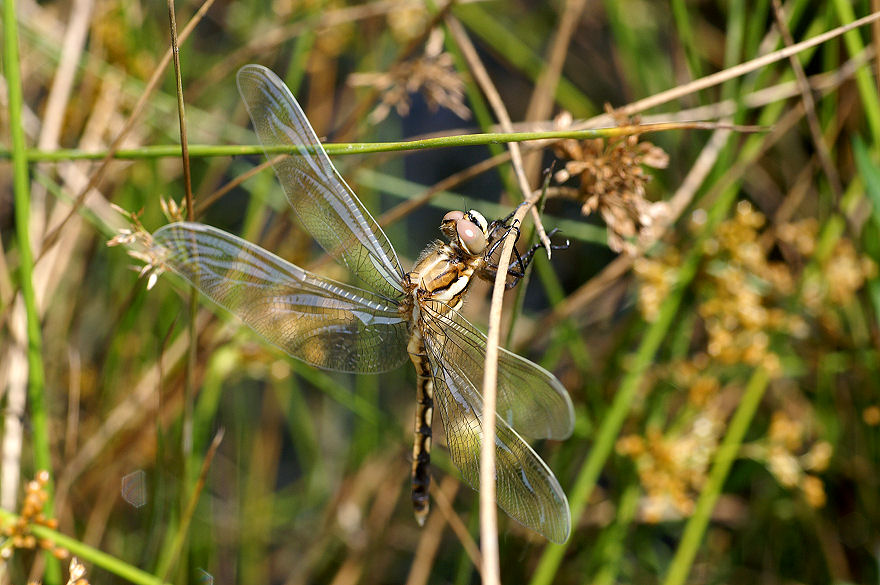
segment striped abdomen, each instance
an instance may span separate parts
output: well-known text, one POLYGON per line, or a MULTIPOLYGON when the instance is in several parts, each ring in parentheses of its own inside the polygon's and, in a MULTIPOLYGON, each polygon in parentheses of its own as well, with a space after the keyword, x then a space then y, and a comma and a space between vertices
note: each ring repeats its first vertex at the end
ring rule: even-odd
POLYGON ((469 256, 450 246, 436 244, 428 249, 417 262, 412 272, 406 275, 406 286, 413 304, 407 304, 402 310, 411 311, 415 324, 408 347, 408 352, 417 372, 417 400, 412 468, 412 497, 416 519, 420 526, 424 524, 429 510, 430 462, 430 452, 432 441, 432 423, 434 407, 434 384, 431 363, 427 354, 418 323, 420 316, 419 303, 429 300, 437 301, 445 305, 446 309, 435 307, 439 312, 459 310, 475 269, 482 260, 478 257, 469 256))
POLYGON ((430 464, 430 452, 432 440, 433 398, 433 379, 431 373, 431 366, 425 351, 424 343, 419 333, 415 332, 412 337, 408 349, 410 358, 416 368, 417 376, 417 402, 415 416, 415 428, 413 450, 412 473, 412 498, 416 520, 423 526, 429 510, 430 464))

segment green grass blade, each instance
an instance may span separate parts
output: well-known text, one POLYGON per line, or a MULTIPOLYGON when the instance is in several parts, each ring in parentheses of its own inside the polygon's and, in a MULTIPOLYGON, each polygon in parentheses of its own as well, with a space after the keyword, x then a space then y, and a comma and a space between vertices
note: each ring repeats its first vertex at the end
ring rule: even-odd
MULTIPOLYGON (((37 307, 33 276, 34 266, 30 240, 30 200, 28 178, 28 165, 22 120, 23 97, 18 57, 18 44, 17 23, 14 0, 5 0, 3 16, 4 27, 4 67, 8 94, 9 120, 12 148, 16 238, 19 256, 19 283, 25 307, 27 327, 28 395, 34 465, 36 470, 53 471, 50 450, 49 425, 45 394, 45 372, 42 354, 43 350, 40 316, 37 307)), ((60 568, 56 559, 47 553, 47 564, 44 578, 50 583, 60 582, 60 568)), ((46 488, 49 499, 46 508, 52 516, 52 487, 50 483, 46 488)))
POLYGON ((36 304, 36 296, 33 280, 33 257, 30 241, 30 204, 26 150, 22 118, 23 99, 18 58, 18 44, 17 25, 14 0, 5 0, 4 5, 4 66, 8 91, 9 115, 12 150, 16 237, 20 262, 20 284, 27 317, 28 357, 29 376, 28 393, 30 404, 30 419, 33 429, 34 464, 37 470, 52 471, 48 433, 48 423, 45 405, 45 384, 40 319, 36 304))
MULTIPOLYGON (((878 96, 877 80, 873 78, 872 69, 872 61, 861 66, 856 74, 856 82, 864 111, 870 131, 875 152, 880 142, 880 96, 878 96)), ((834 6, 842 25, 846 25, 856 20, 851 0, 834 0, 834 6)), ((859 54, 865 49, 864 44, 861 39, 859 30, 850 30, 844 34, 844 42, 851 56, 859 54)))
POLYGON ((716 454, 711 472, 696 504, 695 510, 686 526, 680 543, 663 585, 680 585, 685 583, 711 517, 712 512, 747 431, 769 382, 769 376, 765 369, 760 368, 754 371, 730 424, 726 435, 716 454))

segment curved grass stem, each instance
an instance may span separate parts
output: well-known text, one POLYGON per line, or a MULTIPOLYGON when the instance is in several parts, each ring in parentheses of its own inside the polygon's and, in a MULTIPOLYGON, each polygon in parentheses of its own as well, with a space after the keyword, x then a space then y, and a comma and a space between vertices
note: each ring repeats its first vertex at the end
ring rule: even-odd
POLYGON ((740 449, 744 437, 756 412, 769 382, 768 372, 762 368, 758 368, 753 373, 729 426, 728 431, 721 445, 717 451, 711 472, 696 504, 694 513, 686 524, 682 538, 664 581, 664 585, 680 585, 685 583, 700 545, 709 523, 711 515, 733 463, 740 449))

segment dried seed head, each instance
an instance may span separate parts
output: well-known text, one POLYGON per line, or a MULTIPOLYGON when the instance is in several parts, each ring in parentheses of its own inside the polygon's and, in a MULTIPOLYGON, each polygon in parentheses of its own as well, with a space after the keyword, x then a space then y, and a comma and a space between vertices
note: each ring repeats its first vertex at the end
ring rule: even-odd
POLYGON ((464 103, 464 82, 454 67, 452 55, 439 51, 442 47, 442 31, 436 28, 431 34, 423 54, 415 59, 398 63, 386 73, 362 73, 352 74, 349 78, 349 83, 354 86, 369 86, 382 93, 382 100, 369 116, 371 122, 377 123, 385 118, 393 107, 401 117, 408 114, 410 106, 410 94, 418 92, 422 94, 431 109, 435 110, 441 107, 447 108, 463 119, 470 118, 470 111, 464 103))
POLYGON ((69 576, 67 585, 89 585, 88 579, 85 577, 86 569, 84 565, 74 556, 71 559, 69 566, 69 576))
MULTIPOLYGON (((612 139, 562 140, 553 146, 556 155, 566 161, 563 168, 553 176, 560 183, 575 177, 579 179, 578 197, 582 204, 582 214, 588 215, 599 211, 609 230, 608 243, 613 250, 635 255, 659 237, 659 230, 651 230, 659 218, 668 216, 668 206, 664 203, 652 203, 646 199, 646 185, 652 177, 644 171, 644 167, 665 168, 668 164, 668 155, 660 148, 649 142, 639 142, 639 136, 632 135, 612 139)), ((571 124, 571 116, 557 116, 556 127, 563 128, 571 124)), ((618 117, 618 124, 638 124, 638 120, 630 121, 618 117)))

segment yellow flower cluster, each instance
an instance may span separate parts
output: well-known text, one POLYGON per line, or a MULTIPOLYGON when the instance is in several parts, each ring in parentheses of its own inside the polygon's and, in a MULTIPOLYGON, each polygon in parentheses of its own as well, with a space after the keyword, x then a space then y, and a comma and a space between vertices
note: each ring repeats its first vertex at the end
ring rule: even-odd
POLYGON ((831 444, 825 441, 814 441, 807 450, 807 427, 802 419, 796 419, 781 411, 775 411, 772 416, 770 427, 766 438, 744 447, 743 452, 754 459, 765 463, 769 471, 783 487, 800 490, 808 504, 815 508, 823 507, 827 501, 822 481, 816 474, 825 471, 828 467, 833 451, 831 444))
POLYGON ((657 522, 689 516, 693 511, 696 496, 705 481, 707 471, 723 430, 723 421, 710 411, 697 417, 684 433, 674 432, 664 436, 658 429, 649 430, 644 437, 639 435, 625 435, 618 440, 616 447, 618 453, 632 458, 635 463, 640 482, 645 492, 640 511, 643 520, 647 522, 657 522))
MULTIPOLYGON (((736 405, 741 390, 737 382, 724 381, 733 366, 763 367, 780 381, 784 375, 780 354, 800 340, 807 342, 817 329, 826 333, 843 334, 847 305, 858 301, 856 294, 876 272, 876 266, 843 237, 831 245, 820 243, 817 220, 809 219, 768 227, 764 216, 745 201, 738 203, 734 214, 701 242, 702 262, 692 285, 697 316, 688 355, 672 363, 654 367, 655 376, 687 391, 679 403, 678 416, 668 431, 650 430, 644 436, 628 435, 618 441, 617 452, 633 458, 645 493, 642 510, 647 521, 689 515, 726 421, 736 405)), ((831 444, 816 437, 808 404, 797 413, 775 411, 765 437, 743 447, 742 455, 763 463, 781 486, 797 491, 811 507, 824 507, 827 498, 820 475, 827 468, 832 454, 831 444)), ((646 321, 656 320, 662 303, 676 282, 682 261, 676 247, 662 243, 653 257, 637 258, 633 270, 640 283, 637 306, 646 321)), ((880 425, 880 406, 870 405, 862 413, 867 425, 880 425)))
POLYGON ((30 531, 29 527, 33 524, 38 524, 53 529, 57 529, 57 520, 45 517, 44 508, 49 498, 47 488, 50 478, 47 471, 40 471, 35 479, 26 483, 24 499, 18 519, 13 523, 3 527, 2 532, 5 540, 0 551, 0 556, 4 559, 10 558, 16 549, 34 549, 38 547, 51 551, 58 558, 67 558, 69 553, 64 549, 55 546, 53 542, 46 540, 38 540, 30 531))

